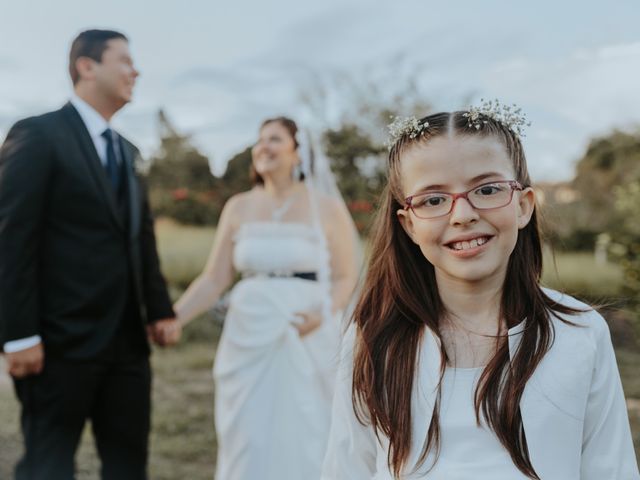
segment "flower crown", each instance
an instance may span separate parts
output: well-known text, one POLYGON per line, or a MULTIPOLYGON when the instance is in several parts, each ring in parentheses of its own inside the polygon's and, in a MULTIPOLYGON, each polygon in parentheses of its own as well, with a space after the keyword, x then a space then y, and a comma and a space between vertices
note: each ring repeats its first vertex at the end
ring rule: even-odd
POLYGON ((415 138, 419 135, 422 135, 427 127, 429 126, 428 122, 420 122, 415 116, 407 117, 402 117, 392 116, 392 122, 388 125, 389 137, 385 143, 389 150, 396 144, 399 139, 408 134, 411 139, 415 138))
POLYGON ((524 127, 530 126, 531 122, 527 121, 526 116, 516 104, 508 105, 501 104, 497 99, 486 101, 481 98, 481 107, 476 107, 470 106, 468 112, 462 115, 468 119, 468 126, 479 130, 483 124, 487 123, 487 119, 482 119, 483 116, 491 118, 511 130, 520 137, 524 137, 524 127))
MULTIPOLYGON (((524 127, 530 126, 531 122, 527 121, 526 116, 521 109, 514 104, 510 105, 503 105, 498 100, 488 101, 481 99, 482 104, 478 107, 471 106, 463 115, 468 121, 468 127, 478 130, 484 125, 488 123, 487 118, 493 119, 514 132, 518 137, 524 137, 524 127)), ((412 139, 425 133, 430 124, 426 121, 422 122, 414 116, 409 117, 392 117, 392 122, 388 125, 389 137, 385 143, 389 150, 404 136, 407 135, 412 139)))

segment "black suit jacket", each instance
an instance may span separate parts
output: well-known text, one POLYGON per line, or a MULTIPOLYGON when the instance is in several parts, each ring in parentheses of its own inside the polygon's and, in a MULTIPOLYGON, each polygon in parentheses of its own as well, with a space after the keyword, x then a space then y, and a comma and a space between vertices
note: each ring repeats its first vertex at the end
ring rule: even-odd
POLYGON ((47 353, 67 358, 84 359, 99 356, 115 334, 132 294, 140 312, 137 329, 144 336, 144 323, 174 316, 165 281, 160 271, 152 220, 145 188, 134 172, 133 165, 139 150, 126 140, 122 141, 129 210, 124 217, 119 210, 116 194, 109 181, 89 133, 75 108, 69 102, 60 110, 19 121, 12 127, 0 151, 0 348, 5 342, 38 334, 42 336, 47 353))

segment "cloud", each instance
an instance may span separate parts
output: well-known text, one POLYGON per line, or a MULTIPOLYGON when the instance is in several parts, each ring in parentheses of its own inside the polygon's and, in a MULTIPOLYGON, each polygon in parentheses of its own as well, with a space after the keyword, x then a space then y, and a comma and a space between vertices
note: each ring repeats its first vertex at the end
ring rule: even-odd
POLYGON ((9 71, 7 70, 15 71, 21 69, 21 64, 17 59, 6 56, 0 56, 0 71, 9 71))
MULTIPOLYGON (((134 52, 144 65, 135 102, 116 117, 124 132, 150 153, 158 144, 155 115, 162 106, 181 131, 193 133, 196 144, 220 163, 254 140, 259 123, 264 117, 282 113, 301 117, 301 91, 316 94, 317 107, 330 119, 338 117, 358 95, 368 95, 370 85, 377 86, 376 95, 391 98, 412 82, 420 93, 437 108, 453 109, 465 106, 468 100, 496 97, 523 106, 534 123, 524 140, 535 178, 567 178, 591 136, 640 121, 640 98, 635 91, 640 65, 640 38, 636 24, 640 8, 636 0, 623 0, 608 4, 591 0, 576 5, 548 0, 527 4, 495 0, 485 0, 480 8, 470 8, 464 3, 409 0, 394 3, 357 0, 331 0, 304 5, 293 0, 279 0, 274 3, 237 2, 223 7, 200 1, 186 9, 161 1, 154 22, 141 22, 149 9, 137 5, 121 26, 135 39, 134 52), (175 34, 171 29, 177 20, 189 23, 185 30, 175 34)), ((0 132, 19 117, 56 107, 67 97, 69 86, 63 67, 71 31, 94 16, 89 8, 80 19, 68 20, 69 1, 61 0, 34 24, 54 21, 55 28, 47 33, 47 42, 17 27, 21 22, 8 20, 9 34, 21 39, 16 45, 0 44, 0 132), (37 60, 23 64, 24 57, 37 60)), ((28 7, 13 1, 8 18, 30 18, 28 7)))
POLYGON ((172 77, 169 81, 169 88, 173 88, 178 87, 182 88, 197 87, 218 88, 230 91, 237 91, 254 88, 274 81, 273 77, 267 70, 257 68, 199 67, 195 67, 184 71, 172 77))
POLYGON ((612 44, 589 48, 577 47, 563 58, 548 60, 537 59, 533 61, 516 58, 496 65, 481 74, 482 92, 493 96, 502 94, 524 107, 533 123, 525 144, 536 159, 532 167, 535 177, 549 179, 568 178, 572 176, 574 163, 584 152, 591 137, 609 133, 614 128, 632 128, 639 121, 640 99, 637 94, 637 79, 640 75, 640 44, 634 42, 626 44, 612 44))

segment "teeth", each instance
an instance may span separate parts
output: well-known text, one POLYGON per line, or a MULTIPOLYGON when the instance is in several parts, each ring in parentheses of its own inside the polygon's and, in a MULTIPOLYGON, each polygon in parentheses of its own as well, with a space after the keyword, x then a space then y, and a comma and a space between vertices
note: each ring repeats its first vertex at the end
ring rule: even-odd
POLYGON ((482 237, 468 241, 456 242, 451 245, 454 250, 466 250, 471 248, 475 248, 484 244, 488 241, 488 237, 482 237))

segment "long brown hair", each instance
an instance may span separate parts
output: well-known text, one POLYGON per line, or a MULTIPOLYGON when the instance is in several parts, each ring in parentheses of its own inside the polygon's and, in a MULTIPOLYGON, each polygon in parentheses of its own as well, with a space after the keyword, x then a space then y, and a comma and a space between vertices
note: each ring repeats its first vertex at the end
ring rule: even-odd
MULTIPOLYGON (((389 439, 388 466, 398 479, 407 462, 412 443, 421 439, 412 439, 411 398, 420 344, 426 327, 441 339, 439 322, 446 310, 438 293, 434 268, 401 227, 396 212, 404 206, 400 176, 400 159, 407 148, 444 134, 490 136, 502 142, 513 163, 516 180, 526 187, 531 186, 524 153, 519 137, 509 128, 487 116, 481 115, 481 129, 470 128, 464 111, 439 113, 420 119, 420 123, 429 123, 422 135, 405 134, 392 146, 388 161, 388 184, 374 224, 369 265, 362 292, 353 315, 358 334, 354 353, 353 402, 356 415, 361 423, 371 425, 378 436, 383 435, 389 439)), ((515 248, 509 259, 501 300, 500 314, 509 329, 527 318, 520 346, 514 357, 510 360, 507 336, 498 336, 496 351, 481 375, 475 394, 476 419, 479 423, 481 415, 510 455, 515 466, 524 474, 539 480, 530 459, 519 406, 524 387, 553 342, 553 326, 548 315, 558 313, 572 314, 578 311, 556 303, 545 294, 539 284, 542 268, 542 247, 537 215, 535 208, 530 221, 519 233, 515 248)), ((433 451, 437 462, 440 444, 439 405, 440 389, 432 418, 416 469, 425 462, 429 452, 433 451)), ((441 341, 442 377, 448 356, 441 341)))

